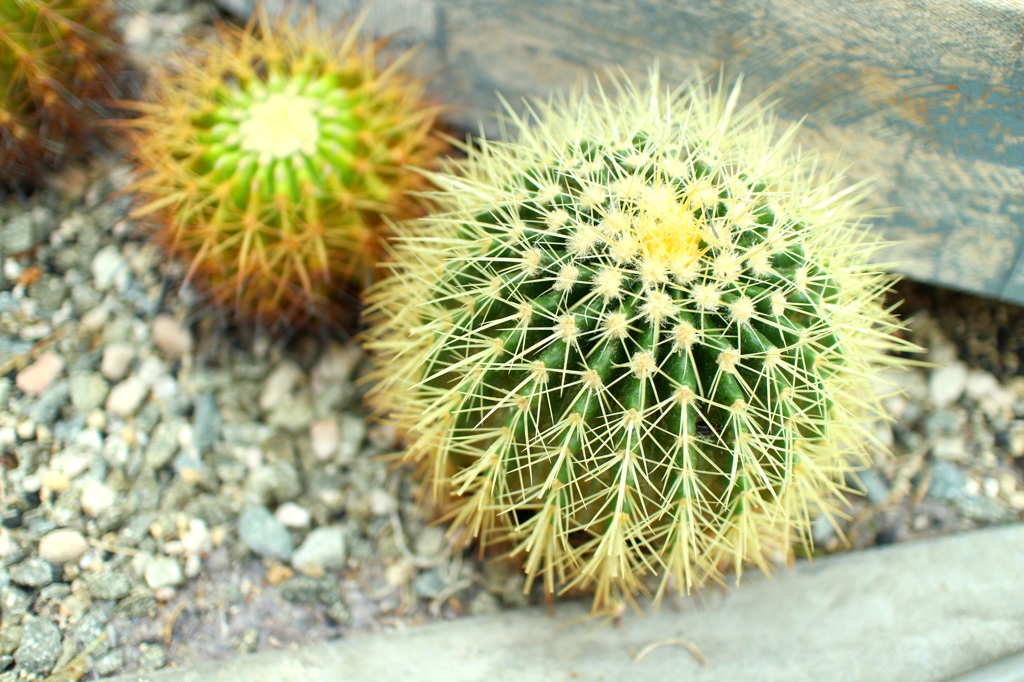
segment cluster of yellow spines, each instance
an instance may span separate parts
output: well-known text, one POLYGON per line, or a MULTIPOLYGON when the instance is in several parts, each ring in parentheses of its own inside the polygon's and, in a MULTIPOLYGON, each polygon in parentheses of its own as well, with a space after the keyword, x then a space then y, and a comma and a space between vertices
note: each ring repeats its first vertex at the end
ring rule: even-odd
POLYGON ((698 82, 668 93, 653 79, 647 89, 619 82, 617 99, 580 93, 512 121, 521 131, 516 142, 479 141, 449 173, 432 176, 441 212, 399 230, 388 277, 371 292, 369 346, 379 360, 373 398, 388 420, 413 436, 407 459, 419 463, 433 499, 484 545, 510 542, 531 580, 542 576, 547 590, 594 590, 597 611, 614 607, 644 591, 648 577, 685 591, 749 562, 766 570, 808 539, 813 516, 833 513, 847 473, 867 460, 871 439, 865 421, 882 414, 872 388, 878 368, 902 362, 886 352, 903 346, 881 301, 891 280, 868 261, 880 246, 859 223, 855 191, 840 191, 838 171, 788 151, 795 128, 775 140, 775 120, 759 102, 738 106, 739 89, 714 93, 698 82))

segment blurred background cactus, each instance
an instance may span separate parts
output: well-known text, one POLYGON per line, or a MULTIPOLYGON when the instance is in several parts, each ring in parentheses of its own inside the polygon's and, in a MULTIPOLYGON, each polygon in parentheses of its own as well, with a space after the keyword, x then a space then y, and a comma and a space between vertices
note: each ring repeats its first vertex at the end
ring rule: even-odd
POLYGON ((431 133, 436 109, 421 101, 421 85, 398 74, 402 58, 382 69, 376 44, 360 40, 356 24, 339 40, 332 31, 318 28, 311 13, 295 26, 286 19, 271 21, 264 15, 244 29, 221 26, 218 44, 205 44, 160 75, 133 126, 139 132, 135 157, 142 175, 136 186, 144 198, 136 216, 158 215, 158 238, 176 254, 191 262, 188 273, 211 298, 240 317, 294 327, 310 323, 337 324, 339 294, 370 279, 390 220, 417 214, 420 205, 409 194, 423 184, 422 176, 406 166, 429 167, 443 144, 431 133))
POLYGON ((119 85, 121 70, 120 42, 112 30, 113 11, 105 0, 0 0, 0 184, 10 189, 24 187, 38 181, 42 173, 87 150, 91 135, 97 132, 96 123, 107 117, 110 104, 121 96, 119 85))
POLYGON ((839 191, 840 172, 816 158, 788 153, 793 128, 776 141, 774 120, 759 101, 738 107, 739 88, 713 92, 697 82, 669 94, 654 76, 648 89, 619 82, 617 98, 580 94, 512 122, 522 130, 517 143, 479 141, 462 164, 435 178, 442 212, 402 231, 390 266, 395 273, 372 293, 370 345, 379 359, 374 399, 391 421, 414 436, 407 458, 419 463, 434 501, 484 546, 505 542, 524 558, 529 581, 542 576, 547 589, 594 590, 594 610, 614 609, 644 589, 646 575, 684 591, 749 563, 766 570, 808 542, 811 518, 834 514, 846 475, 869 460, 871 438, 863 425, 881 413, 872 386, 878 368, 905 362, 885 352, 906 348, 881 300, 892 279, 866 262, 879 246, 860 223, 855 206, 863 187, 839 191))

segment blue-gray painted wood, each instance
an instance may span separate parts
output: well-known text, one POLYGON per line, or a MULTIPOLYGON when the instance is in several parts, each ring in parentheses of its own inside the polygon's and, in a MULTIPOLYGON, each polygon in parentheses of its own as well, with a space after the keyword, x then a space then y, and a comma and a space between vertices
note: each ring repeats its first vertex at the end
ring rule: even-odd
MULTIPOLYGON (((874 222, 886 236, 901 242, 886 254, 909 277, 1017 302, 1024 301, 1024 0, 535 0, 375 0, 366 25, 380 35, 396 35, 398 46, 421 43, 415 68, 430 76, 431 89, 444 101, 463 104, 449 116, 454 124, 476 130, 481 119, 493 134, 498 90, 514 103, 526 95, 542 96, 578 83, 608 66, 621 66, 629 75, 642 79, 655 58, 660 62, 665 81, 680 80, 693 72, 743 74, 747 94, 774 87, 781 116, 792 119, 808 115, 801 144, 843 152, 851 167, 850 180, 877 177, 873 208, 889 211, 874 222)), ((316 0, 325 22, 360 11, 362 0, 316 0)), ((217 0, 230 11, 245 17, 251 10, 252 0, 217 0)), ((273 12, 281 0, 267 0, 273 12)))

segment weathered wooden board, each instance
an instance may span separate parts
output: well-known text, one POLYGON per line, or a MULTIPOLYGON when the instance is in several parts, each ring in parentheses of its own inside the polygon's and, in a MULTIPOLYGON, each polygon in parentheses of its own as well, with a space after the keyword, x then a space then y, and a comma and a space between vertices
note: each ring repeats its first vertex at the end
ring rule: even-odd
MULTIPOLYGON (((454 124, 476 130, 481 119, 492 132, 498 90, 514 103, 523 95, 542 95, 577 83, 607 66, 620 66, 630 75, 641 79, 656 58, 668 83, 696 71, 743 75, 747 94, 774 87, 780 114, 791 119, 809 115, 801 136, 804 145, 844 151, 852 180, 876 176, 875 207, 892 209, 875 223, 884 234, 901 242, 885 256, 903 263, 897 268, 913 278, 1024 303, 1024 18, 1023 0, 374 0, 367 24, 380 35, 395 34, 400 44, 422 43, 416 68, 431 76, 431 88, 447 101, 464 104, 450 116, 454 124)), ((360 10, 362 0, 315 0, 326 21, 360 10)), ((252 0, 217 0, 226 8, 243 16, 250 12, 252 0)), ((270 0, 272 11, 281 1, 270 0)))

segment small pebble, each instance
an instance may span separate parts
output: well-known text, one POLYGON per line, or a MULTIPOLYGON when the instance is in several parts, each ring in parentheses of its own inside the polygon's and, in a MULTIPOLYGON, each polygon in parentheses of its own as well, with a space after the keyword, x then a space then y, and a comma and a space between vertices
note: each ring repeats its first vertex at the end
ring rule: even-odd
POLYGON ((955 360, 943 366, 932 371, 929 381, 929 396, 933 405, 937 408, 945 407, 957 401, 963 394, 966 388, 968 379, 968 369, 965 363, 955 360))
POLYGON ((326 460, 333 458, 337 451, 340 440, 340 433, 337 420, 333 416, 315 422, 310 425, 310 433, 314 452, 319 459, 326 460))
POLYGON ((293 548, 291 537, 287 530, 264 506, 253 506, 243 511, 238 520, 239 533, 243 542, 255 553, 260 556, 273 559, 287 559, 292 552, 293 548))
POLYGON ((177 559, 170 557, 157 557, 147 563, 144 572, 144 578, 149 587, 155 590, 166 587, 176 587, 182 584, 185 579, 180 565, 177 559))
POLYGON ((311 522, 311 513, 303 507, 293 502, 285 502, 278 507, 274 513, 275 518, 284 526, 288 528, 307 528, 311 522))
POLYGON ((114 286, 119 290, 124 290, 127 286, 130 277, 130 273, 127 261, 116 246, 111 244, 102 248, 93 258, 91 265, 95 289, 102 292, 114 286))
POLYGON ((93 669, 99 676, 109 676, 121 670, 125 664, 125 655, 123 649, 118 648, 112 650, 96 660, 93 665, 93 669))
POLYGON ((347 556, 347 547, 345 529, 339 525, 319 527, 310 532, 302 544, 294 553, 291 560, 292 565, 298 570, 308 575, 316 577, 322 576, 325 570, 332 570, 344 568, 347 556))
POLYGON ((18 373, 15 382, 16 386, 28 395, 38 396, 50 386, 63 370, 65 363, 61 356, 53 352, 45 352, 36 361, 18 373))
POLYGON ((9 568, 10 579, 15 583, 24 587, 35 589, 48 585, 54 581, 53 567, 49 563, 40 558, 30 558, 9 568))
POLYGON ((131 363, 134 359, 136 354, 135 345, 123 342, 115 342, 107 345, 104 349, 101 362, 100 371, 106 379, 116 382, 124 378, 131 363))
POLYGON ((170 315, 162 314, 153 319, 152 336, 154 344, 170 358, 178 358, 191 352, 193 344, 192 334, 170 315))
POLYGON ((106 569, 96 572, 86 573, 84 579, 88 593, 93 599, 110 600, 119 600, 129 595, 131 591, 131 584, 127 577, 111 570, 106 569))
POLYGON ((50 672, 56 663, 62 651, 60 629, 52 621, 42 618, 32 618, 25 623, 19 647, 14 653, 14 659, 19 668, 24 672, 42 675, 50 672))
POLYGON ((108 412, 123 418, 131 416, 139 409, 149 390, 146 384, 137 377, 132 376, 118 384, 111 390, 107 398, 105 408, 108 412))
POLYGON ((117 493, 111 488, 105 484, 97 481, 91 481, 85 485, 82 491, 81 498, 81 506, 83 511, 88 515, 95 518, 112 507, 117 501, 117 493))
POLYGON ((109 384, 101 375, 93 373, 75 373, 69 379, 70 398, 74 407, 81 412, 86 413, 103 405, 110 389, 109 384))
POLYGON ((283 361, 273 370, 266 380, 259 397, 259 407, 265 411, 270 411, 277 407, 286 396, 290 394, 303 375, 301 368, 295 363, 291 361, 283 361))
POLYGON ((139 654, 138 661, 139 671, 145 673, 152 672, 166 666, 167 658, 166 648, 162 645, 154 643, 143 643, 139 645, 139 654))
POLYGON ((80 323, 81 328, 86 331, 97 331, 105 326, 110 316, 110 310, 106 305, 102 304, 91 309, 82 316, 80 323))
POLYGON ((76 561, 88 550, 89 546, 84 536, 76 530, 64 529, 58 529, 48 533, 41 538, 38 549, 39 556, 44 560, 53 564, 59 565, 69 562, 76 561))

